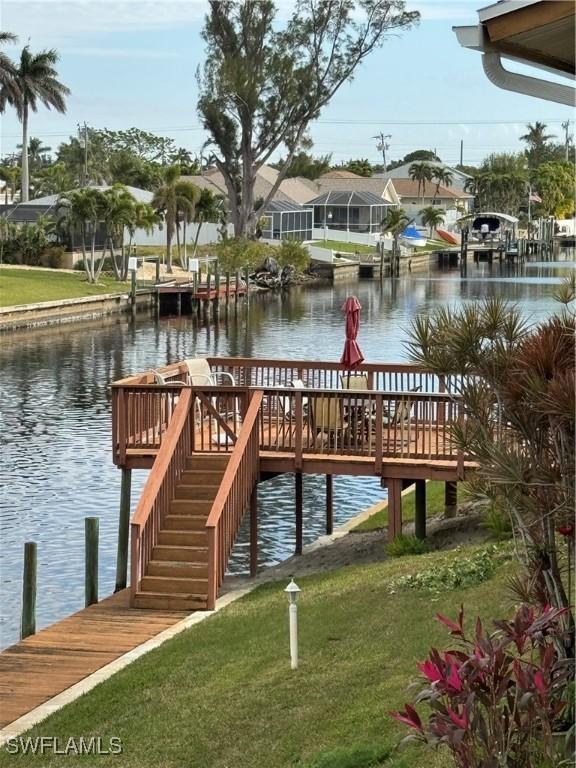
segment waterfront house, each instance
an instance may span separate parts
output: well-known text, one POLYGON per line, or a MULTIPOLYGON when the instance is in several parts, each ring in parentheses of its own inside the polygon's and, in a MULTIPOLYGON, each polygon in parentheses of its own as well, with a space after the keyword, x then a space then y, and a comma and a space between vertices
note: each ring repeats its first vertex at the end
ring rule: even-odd
POLYGON ((381 223, 386 215, 386 210, 394 204, 369 191, 348 189, 340 191, 328 191, 312 199, 307 205, 314 211, 314 228, 319 228, 361 233, 378 233, 381 229, 381 223))
POLYGON ((469 213, 472 209, 473 195, 451 188, 439 186, 434 182, 427 182, 423 189, 416 180, 401 178, 390 180, 398 197, 401 206, 410 218, 414 219, 417 224, 421 223, 420 211, 424 208, 432 206, 437 207, 443 211, 445 215, 444 225, 453 225, 460 217, 469 213))
MULTIPOLYGON (((426 163, 434 168, 440 168, 449 172, 452 176, 452 182, 450 189, 460 192, 465 192, 467 182, 472 179, 472 176, 458 169, 437 161, 426 161, 426 163)), ((410 179, 410 169, 415 162, 409 162, 390 170, 385 173, 377 173, 371 178, 383 178, 395 180, 400 179, 410 179)))

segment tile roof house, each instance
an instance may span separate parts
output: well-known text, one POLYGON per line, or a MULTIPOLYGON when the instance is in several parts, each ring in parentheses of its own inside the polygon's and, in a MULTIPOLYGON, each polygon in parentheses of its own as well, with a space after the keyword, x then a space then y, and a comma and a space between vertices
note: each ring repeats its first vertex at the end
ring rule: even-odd
POLYGON ((452 225, 459 217, 470 212, 474 198, 473 195, 452 188, 448 188, 441 185, 437 188, 436 182, 427 182, 423 190, 418 188, 418 181, 401 178, 390 180, 400 201, 400 205, 406 212, 410 216, 420 223, 420 211, 424 208, 431 206, 438 207, 445 211, 445 225, 452 225))
MULTIPOLYGON (((462 171, 437 161, 425 161, 430 165, 437 168, 440 167, 450 172, 453 178, 452 187, 460 191, 464 191, 465 184, 472 177, 462 171)), ((386 171, 386 177, 394 180, 399 179, 410 179, 410 168, 414 162, 409 162, 390 170, 386 171)), ((384 177, 383 173, 374 175, 376 177, 384 177)))

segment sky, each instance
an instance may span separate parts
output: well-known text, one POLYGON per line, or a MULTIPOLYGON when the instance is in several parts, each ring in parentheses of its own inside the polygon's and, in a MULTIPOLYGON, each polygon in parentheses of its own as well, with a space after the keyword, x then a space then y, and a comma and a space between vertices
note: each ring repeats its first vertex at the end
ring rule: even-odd
MULTIPOLYGON (((499 89, 491 84, 483 74, 480 54, 460 47, 451 26, 477 24, 477 9, 489 4, 484 0, 407 0, 406 8, 422 12, 418 27, 386 40, 385 45, 367 58, 352 82, 343 86, 310 129, 315 154, 331 153, 334 164, 353 158, 367 158, 372 162, 381 162, 375 134, 389 135, 387 161, 398 159, 416 149, 433 149, 448 165, 459 162, 462 139, 464 164, 478 164, 490 152, 517 151, 523 147, 519 140, 528 122, 544 121, 559 140, 564 137, 561 122, 575 117, 572 108, 499 89)), ((124 129, 134 126, 173 138, 177 144, 197 154, 206 137, 196 111, 197 94, 196 71, 203 58, 201 31, 208 4, 203 0, 0 0, 0 29, 19 35, 19 45, 4 48, 16 58, 19 46, 29 43, 32 50, 56 48, 60 54, 59 77, 72 91, 65 116, 42 108, 31 118, 30 133, 54 149, 85 121, 94 128, 124 129)), ((0 155, 16 151, 21 128, 12 110, 0 117, 0 155)), ((281 12, 286 13, 294 3, 280 0, 281 12)), ((507 67, 522 72, 522 68, 507 61, 507 67)))

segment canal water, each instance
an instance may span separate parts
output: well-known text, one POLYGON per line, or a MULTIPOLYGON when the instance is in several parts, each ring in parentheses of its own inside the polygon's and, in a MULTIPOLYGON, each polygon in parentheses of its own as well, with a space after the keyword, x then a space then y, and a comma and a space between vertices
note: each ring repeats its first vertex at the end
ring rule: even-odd
MULTIPOLYGON (((84 517, 100 517, 100 595, 108 595, 114 587, 120 473, 112 463, 109 383, 126 375, 193 356, 219 355, 338 361, 343 347, 344 327, 341 306, 347 295, 356 294, 363 305, 359 341, 367 361, 393 362, 407 360, 405 345, 411 318, 444 305, 460 305, 490 296, 502 296, 518 304, 529 321, 540 322, 557 307, 552 295, 556 286, 574 267, 573 254, 565 252, 554 262, 530 263, 517 270, 488 264, 470 265, 465 279, 456 271, 415 272, 400 278, 312 288, 294 288, 288 293, 258 295, 215 324, 205 324, 190 316, 155 319, 147 315, 113 317, 100 321, 26 331, 2 336, 0 354, 2 377, 2 494, 0 510, 0 648, 19 640, 23 548, 25 540, 38 542, 37 624, 40 628, 83 607, 84 517)), ((292 554, 294 546, 293 477, 283 475, 262 485, 259 495, 260 566, 274 564, 292 554)), ((338 525, 385 496, 376 479, 338 477, 334 483, 334 519, 338 525)), ((323 532, 324 490, 323 477, 305 477, 304 543, 314 540, 323 532)), ((247 531, 243 528, 229 569, 242 573, 248 564, 247 531)), ((137 503, 147 472, 133 472, 133 506, 137 503)))

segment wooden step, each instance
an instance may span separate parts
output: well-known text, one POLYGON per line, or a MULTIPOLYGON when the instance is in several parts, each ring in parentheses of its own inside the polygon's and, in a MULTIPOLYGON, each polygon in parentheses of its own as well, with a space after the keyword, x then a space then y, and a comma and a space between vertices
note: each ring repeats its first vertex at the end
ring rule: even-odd
POLYGON ((189 484, 209 486, 210 485, 219 486, 224 474, 224 470, 216 469, 185 469, 182 474, 180 482, 189 484))
POLYGON ((162 523, 162 530, 187 530, 197 531, 204 530, 209 511, 211 506, 207 506, 206 514, 171 514, 166 516, 162 523))
POLYGON ((180 594, 184 594, 195 597, 199 596, 205 600, 207 596, 208 582, 207 578, 202 579, 159 576, 147 576, 142 579, 141 588, 141 592, 180 594))
POLYGON ((174 515, 198 515, 207 517, 212 507, 213 501, 215 499, 190 499, 184 498, 182 499, 175 499, 170 502, 169 516, 174 515))
POLYGON ((208 572, 208 567, 206 562, 197 563, 173 561, 150 560, 146 567, 146 576, 158 576, 172 578, 185 578, 207 580, 208 572))
POLYGON ((206 530, 195 531, 187 530, 167 530, 163 529, 158 532, 158 545, 165 545, 192 546, 205 546, 207 542, 207 535, 206 530))
POLYGON ((182 482, 176 486, 176 499, 184 499, 213 500, 215 497, 219 488, 219 484, 215 485, 197 484, 189 484, 182 482))
POLYGON ((200 595, 196 596, 153 592, 140 592, 136 593, 134 601, 134 607, 138 608, 164 610, 181 610, 185 611, 202 610, 206 610, 206 598, 200 595))
POLYGON ((152 555, 152 559, 166 561, 196 563, 208 563, 208 548, 206 547, 159 544, 153 547, 152 555))
POLYGON ((229 460, 229 454, 225 453, 205 453, 207 454, 197 453, 187 458, 187 467, 191 469, 215 469, 224 470, 229 460))

